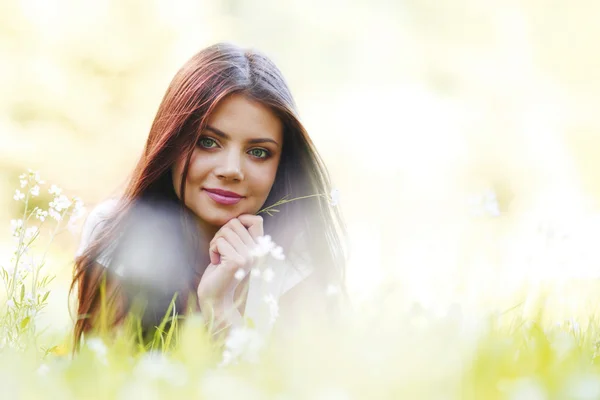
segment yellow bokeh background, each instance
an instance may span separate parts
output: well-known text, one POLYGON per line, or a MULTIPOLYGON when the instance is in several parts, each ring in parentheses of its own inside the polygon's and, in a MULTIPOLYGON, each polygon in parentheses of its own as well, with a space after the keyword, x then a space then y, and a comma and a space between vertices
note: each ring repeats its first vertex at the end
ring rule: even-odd
MULTIPOLYGON (((351 246, 347 285, 356 304, 388 304, 392 310, 417 302, 442 311, 454 302, 471 311, 487 311, 537 303, 541 292, 551 290, 548 307, 566 316, 593 302, 600 263, 595 239, 599 237, 600 163, 596 154, 600 146, 600 55, 596 50, 600 4, 593 1, 552 3, 531 0, 486 2, 472 0, 338 1, 165 1, 0 0, 0 227, 0 263, 7 263, 11 254, 10 220, 19 217, 20 204, 12 199, 20 174, 29 168, 39 171, 44 180, 62 187, 66 194, 82 197, 88 209, 122 189, 143 147, 151 122, 164 92, 176 70, 199 49, 221 40, 261 49, 275 61, 289 82, 305 126, 322 154, 341 193, 341 207, 349 227, 351 246), (478 203, 478 196, 488 194, 487 204, 478 203)), ((45 269, 57 275, 46 316, 57 328, 68 327, 67 292, 78 236, 66 233, 55 240, 45 269)))

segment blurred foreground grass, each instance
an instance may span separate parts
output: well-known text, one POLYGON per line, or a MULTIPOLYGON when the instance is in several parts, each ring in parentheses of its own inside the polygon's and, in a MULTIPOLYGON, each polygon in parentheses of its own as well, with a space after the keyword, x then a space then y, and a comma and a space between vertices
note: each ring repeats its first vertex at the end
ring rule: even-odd
MULTIPOLYGON (((66 347, 60 345, 45 356, 32 346, 20 352, 5 350, 0 360, 0 378, 5 398, 148 398, 286 399, 305 398, 330 399, 392 398, 413 399, 596 399, 600 397, 600 374, 598 369, 597 348, 598 323, 595 317, 583 322, 569 321, 558 324, 545 324, 537 320, 523 320, 516 309, 477 320, 462 316, 459 309, 450 310, 447 316, 436 317, 414 308, 411 312, 390 314, 377 311, 345 318, 337 328, 325 331, 320 327, 306 325, 286 341, 274 341, 261 349, 251 331, 242 332, 227 345, 238 352, 238 362, 220 366, 220 350, 208 340, 202 320, 190 319, 182 330, 178 347, 169 353, 153 352, 131 353, 122 342, 107 346, 99 339, 88 340, 78 356, 72 359, 66 354, 66 347)), ((45 338, 52 343, 60 343, 64 338, 45 338)))

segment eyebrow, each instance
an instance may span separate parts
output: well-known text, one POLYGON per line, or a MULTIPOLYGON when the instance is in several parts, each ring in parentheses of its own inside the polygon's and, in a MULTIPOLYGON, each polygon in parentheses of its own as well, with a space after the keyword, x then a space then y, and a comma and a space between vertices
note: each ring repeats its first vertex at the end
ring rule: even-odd
MULTIPOLYGON (((229 140, 231 139, 230 135, 229 135, 222 131, 209 125, 207 125, 205 129, 210 131, 222 138, 229 140)), ((275 145, 279 145, 275 140, 268 138, 256 138, 254 139, 250 139, 249 138, 248 143, 252 144, 268 142, 274 143, 275 145)))

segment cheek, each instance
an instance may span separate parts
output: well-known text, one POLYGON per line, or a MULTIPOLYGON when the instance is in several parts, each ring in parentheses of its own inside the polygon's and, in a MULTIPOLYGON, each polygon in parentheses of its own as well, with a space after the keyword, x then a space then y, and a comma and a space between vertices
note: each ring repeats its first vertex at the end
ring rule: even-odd
POLYGON ((263 168, 255 174, 255 186, 258 192, 264 197, 268 196, 274 182, 277 170, 277 165, 267 167, 263 168))

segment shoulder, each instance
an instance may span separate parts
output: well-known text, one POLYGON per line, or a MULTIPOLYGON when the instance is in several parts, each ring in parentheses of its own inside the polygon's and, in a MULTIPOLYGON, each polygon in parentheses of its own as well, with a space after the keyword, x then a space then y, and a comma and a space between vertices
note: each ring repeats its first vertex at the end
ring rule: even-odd
POLYGON ((109 217, 115 209, 118 203, 118 199, 108 199, 96 205, 87 216, 82 229, 80 243, 75 255, 76 257, 81 256, 90 243, 94 240, 102 229, 109 217))

